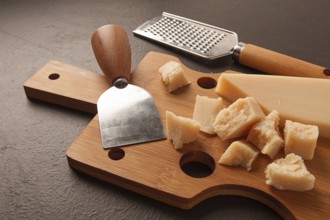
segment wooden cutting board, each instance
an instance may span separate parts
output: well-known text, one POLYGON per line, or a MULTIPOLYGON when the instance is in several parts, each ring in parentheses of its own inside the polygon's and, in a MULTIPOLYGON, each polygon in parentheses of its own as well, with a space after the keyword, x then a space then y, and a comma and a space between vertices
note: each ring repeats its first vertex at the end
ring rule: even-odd
MULTIPOLYGON (((229 145, 231 141, 222 141, 216 136, 211 136, 200 133, 196 141, 185 145, 183 149, 179 151, 175 150, 170 140, 159 141, 108 150, 102 148, 97 114, 76 140, 72 143, 67 152, 67 156, 70 166, 77 170, 105 181, 183 209, 189 209, 200 202, 211 197, 221 195, 239 195, 257 200, 271 207, 286 219, 302 219, 325 218, 330 216, 330 139, 319 139, 313 161, 305 161, 307 168, 316 178, 315 188, 307 192, 281 191, 265 184, 264 168, 273 161, 264 155, 259 155, 250 172, 242 168, 224 166, 217 163, 220 157, 229 145), (208 176, 200 178, 184 172, 182 168, 194 171, 194 167, 189 167, 192 161, 206 166, 212 173, 208 176)), ((97 99, 109 86, 102 74, 97 74, 56 61, 51 61, 23 84, 27 96, 95 114, 97 99)), ((220 74, 206 74, 194 71, 184 66, 187 78, 192 82, 190 86, 183 88, 172 94, 168 93, 161 80, 158 68, 170 60, 178 61, 176 57, 154 52, 149 52, 132 73, 132 83, 143 88, 151 93, 159 110, 163 125, 165 125, 165 111, 169 110, 180 116, 192 117, 196 95, 206 95, 210 97, 218 97, 213 88, 220 74)), ((283 153, 277 156, 282 157, 283 153)))

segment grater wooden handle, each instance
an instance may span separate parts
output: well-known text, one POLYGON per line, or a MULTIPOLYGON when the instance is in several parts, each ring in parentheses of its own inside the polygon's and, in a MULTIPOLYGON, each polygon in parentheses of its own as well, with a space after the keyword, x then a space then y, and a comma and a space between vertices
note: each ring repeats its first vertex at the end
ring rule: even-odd
POLYGON ((239 59, 239 63, 246 66, 259 70, 266 73, 277 75, 294 76, 330 79, 330 70, 320 66, 313 64, 285 55, 250 44, 245 44, 243 48, 240 52, 239 59))
POLYGON ((126 32, 121 27, 114 25, 106 25, 97 29, 92 35, 91 42, 95 57, 107 80, 112 86, 118 78, 124 78, 128 81, 130 80, 131 64, 131 51, 128 37, 126 32))

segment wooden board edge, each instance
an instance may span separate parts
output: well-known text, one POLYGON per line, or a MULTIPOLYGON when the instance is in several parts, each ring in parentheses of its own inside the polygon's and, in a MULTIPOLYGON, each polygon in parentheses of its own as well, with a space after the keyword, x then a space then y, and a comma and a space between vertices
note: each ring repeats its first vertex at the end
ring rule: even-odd
MULTIPOLYGON (((23 86, 25 94, 28 98, 54 104, 84 112, 92 114, 97 114, 97 108, 95 103, 88 101, 80 99, 75 98, 70 96, 66 96, 59 92, 55 92, 45 85, 40 88, 41 81, 38 81, 42 78, 49 78, 51 83, 51 74, 58 74, 57 72, 51 73, 48 71, 50 67, 54 67, 60 74, 60 70, 64 68, 61 66, 71 69, 81 69, 65 63, 55 60, 50 60, 23 83, 23 86)), ((89 74, 96 74, 89 71, 85 71, 89 74)))
POLYGON ((38 100, 57 105, 84 112, 87 113, 93 114, 93 115, 97 114, 97 109, 94 103, 85 102, 81 100, 73 99, 69 97, 63 96, 59 96, 59 95, 44 91, 31 87, 30 88, 28 84, 23 86, 26 96, 31 99, 38 100))
POLYGON ((144 186, 132 181, 125 179, 124 181, 120 176, 116 176, 109 173, 83 163, 75 159, 68 150, 66 155, 67 157, 68 163, 71 168, 87 175, 108 183, 112 184, 118 187, 128 190, 155 200, 175 207, 184 210, 190 210, 205 200, 210 199, 214 197, 227 195, 248 198, 260 202, 265 205, 271 208, 275 212, 285 219, 296 219, 291 211, 276 199, 270 195, 256 189, 246 188, 248 187, 243 187, 239 190, 237 186, 233 187, 231 185, 218 187, 211 190, 207 190, 210 192, 203 192, 195 197, 191 199, 185 199, 159 191, 155 191, 155 189, 144 186))
POLYGON ((96 178, 107 183, 109 183, 119 187, 136 193, 147 197, 167 204, 178 208, 186 210, 191 209, 194 205, 189 201, 173 195, 170 195, 164 192, 158 191, 155 194, 155 189, 142 185, 138 183, 112 174, 102 170, 81 162, 77 160, 70 154, 69 149, 66 154, 69 166, 74 169, 89 176, 96 178))

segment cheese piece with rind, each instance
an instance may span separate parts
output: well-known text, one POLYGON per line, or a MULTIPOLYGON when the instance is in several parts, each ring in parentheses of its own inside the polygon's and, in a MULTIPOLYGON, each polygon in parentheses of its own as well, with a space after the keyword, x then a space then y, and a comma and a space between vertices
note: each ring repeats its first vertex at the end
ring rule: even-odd
POLYGON ((313 159, 319 133, 318 127, 313 125, 307 125, 300 123, 287 120, 285 123, 284 131, 285 145, 285 153, 286 155, 292 153, 294 153, 300 156, 305 160, 309 160, 313 159))
POLYGON ((184 71, 180 63, 173 61, 169 61, 161 67, 159 69, 160 74, 161 72, 162 79, 168 90, 168 92, 172 92, 176 90, 181 87, 186 86, 184 85, 189 85, 190 83, 184 74, 184 71))
POLYGON ((200 130, 211 135, 216 133, 215 132, 212 126, 212 124, 214 121, 216 116, 221 109, 224 108, 224 105, 221 97, 215 98, 210 98, 206 96, 201 96, 197 95, 194 108, 193 119, 201 124, 201 126, 200 130))
POLYGON ((166 112, 166 129, 167 137, 173 141, 173 146, 174 144, 175 149, 179 149, 183 148, 183 144, 189 143, 193 141, 197 138, 200 128, 200 123, 192 119, 179 116, 176 116, 173 112, 167 111, 166 112))

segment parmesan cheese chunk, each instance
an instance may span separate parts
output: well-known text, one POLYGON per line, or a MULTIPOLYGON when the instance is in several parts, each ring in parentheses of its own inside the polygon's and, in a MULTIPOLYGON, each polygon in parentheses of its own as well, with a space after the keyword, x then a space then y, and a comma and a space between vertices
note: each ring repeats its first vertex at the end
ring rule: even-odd
POLYGON ((294 153, 300 156, 304 159, 309 160, 313 159, 314 153, 316 146, 319 133, 318 127, 313 125, 307 125, 296 122, 293 122, 289 120, 286 120, 284 129, 285 147, 285 153, 286 155, 292 153, 294 153))
POLYGON ((265 119, 259 122, 252 127, 247 138, 247 139, 261 150, 261 153, 268 155, 270 158, 274 158, 274 156, 278 153, 282 146, 283 146, 284 142, 279 132, 279 123, 280 119, 278 111, 274 110, 268 115, 267 115, 265 119))
POLYGON ((190 83, 187 79, 184 74, 183 68, 182 68, 180 63, 174 61, 170 61, 158 69, 160 70, 158 71, 160 72, 162 76, 162 80, 166 86, 168 90, 168 92, 171 92, 177 90, 177 89, 186 85, 190 84, 190 83))
POLYGON ((283 128, 285 120, 295 121, 306 124, 315 125, 319 127, 320 136, 327 138, 330 138, 330 104, 329 100, 330 94, 330 80, 326 80, 318 78, 279 76, 272 75, 250 74, 244 74, 222 73, 219 77, 217 86, 215 90, 219 95, 229 101, 233 102, 239 98, 250 97, 254 97, 267 115, 273 110, 279 111, 281 118, 281 122, 280 127, 283 128))
POLYGON ((215 132, 212 126, 212 124, 214 121, 216 116, 221 109, 224 108, 222 98, 219 97, 215 99, 214 98, 210 98, 206 96, 201 96, 197 95, 195 104, 194 108, 193 119, 197 121, 201 124, 201 126, 200 130, 206 133, 211 134, 215 134, 215 132))
POLYGON ((256 123, 265 118, 265 116, 259 105, 257 103, 254 98, 248 97, 243 99, 239 99, 233 103, 227 108, 222 109, 218 114, 213 124, 212 125, 214 130, 221 139, 225 140, 242 136, 247 135, 251 127, 256 123))
POLYGON ((292 153, 283 158, 279 159, 268 165, 265 171, 266 180, 266 184, 271 185, 278 189, 282 190, 305 191, 310 190, 314 188, 315 178, 307 169, 301 157, 292 153))
POLYGON ((167 111, 166 112, 166 131, 168 138, 170 138, 173 142, 175 149, 181 149, 185 143, 189 143, 195 140, 196 139, 200 129, 200 124, 192 119, 179 116, 176 116, 173 112, 167 111))
POLYGON ((218 162, 219 163, 224 165, 233 166, 240 166, 245 168, 250 171, 252 164, 257 157, 259 153, 246 141, 235 141, 229 146, 225 152, 221 157, 218 162))

